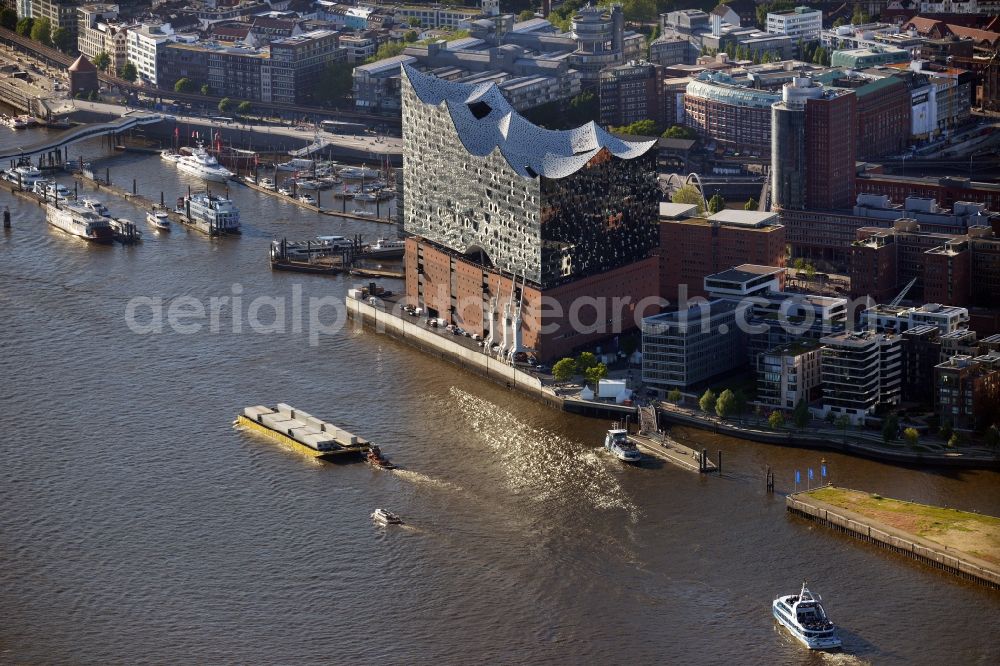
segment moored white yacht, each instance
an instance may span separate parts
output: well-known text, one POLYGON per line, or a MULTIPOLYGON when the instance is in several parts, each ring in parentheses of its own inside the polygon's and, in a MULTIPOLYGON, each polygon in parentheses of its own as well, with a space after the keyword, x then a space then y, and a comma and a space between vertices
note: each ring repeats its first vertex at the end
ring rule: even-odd
POLYGON ((171 225, 170 220, 166 209, 155 207, 146 213, 146 221, 159 231, 171 231, 171 225))
POLYGON ((396 239, 379 238, 365 249, 365 254, 371 257, 378 258, 393 258, 402 257, 405 251, 406 244, 404 240, 396 239))
POLYGON ((111 217, 110 211, 108 209, 102 202, 96 199, 87 197, 78 199, 78 203, 82 206, 104 217, 111 217))
POLYGON ((350 179, 354 180, 359 179, 372 179, 376 178, 380 175, 379 171, 362 166, 363 167, 354 167, 348 166, 340 169, 338 174, 341 179, 350 179))
POLYGON ((33 166, 29 163, 22 163, 4 173, 10 182, 17 183, 24 189, 31 190, 34 186, 36 182, 43 179, 41 171, 33 166))
POLYGON ((627 430, 618 428, 618 424, 615 424, 612 428, 607 431, 604 446, 609 451, 620 461, 633 463, 642 461, 642 455, 635 444, 629 440, 627 430))
POLYGON ((213 182, 226 182, 234 175, 218 163, 216 159, 205 150, 203 144, 199 143, 191 155, 182 155, 175 161, 179 170, 213 182))
POLYGON ((842 644, 834 625, 828 618, 822 606, 820 597, 812 594, 804 581, 799 595, 786 595, 778 597, 773 601, 772 610, 775 618, 783 625, 799 640, 811 649, 833 649, 840 648, 842 644))

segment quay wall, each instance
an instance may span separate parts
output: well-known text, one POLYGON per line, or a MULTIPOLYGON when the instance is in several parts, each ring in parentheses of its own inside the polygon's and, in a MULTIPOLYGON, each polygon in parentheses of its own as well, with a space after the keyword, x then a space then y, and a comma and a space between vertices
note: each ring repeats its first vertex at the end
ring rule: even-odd
POLYGON ((983 585, 991 589, 1000 590, 1000 568, 994 568, 965 554, 946 551, 944 547, 912 535, 898 531, 861 516, 853 518, 846 515, 844 511, 820 501, 791 494, 786 497, 786 508, 790 513, 808 519, 866 542, 921 562, 935 568, 983 585))
POLYGON ((543 389, 540 379, 480 352, 466 347, 441 335, 437 334, 384 309, 348 296, 345 300, 349 316, 372 326, 379 332, 430 352, 441 358, 507 387, 541 399, 553 406, 562 408, 562 399, 543 389))

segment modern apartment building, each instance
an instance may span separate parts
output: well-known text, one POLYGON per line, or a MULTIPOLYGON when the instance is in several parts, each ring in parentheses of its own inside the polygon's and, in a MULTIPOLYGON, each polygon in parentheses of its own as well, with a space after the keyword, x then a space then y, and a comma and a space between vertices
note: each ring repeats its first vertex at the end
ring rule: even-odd
POLYGON ((823 14, 821 10, 801 6, 789 11, 779 12, 767 12, 766 31, 773 34, 784 34, 796 40, 809 41, 818 40, 822 29, 823 14))
POLYGON ((757 380, 757 401, 763 405, 784 410, 791 410, 801 401, 808 403, 818 396, 821 382, 821 345, 814 341, 802 341, 779 346, 759 355, 756 360, 757 380))
MULTIPOLYGON (((312 30, 298 35, 281 39, 272 39, 269 48, 269 64, 271 83, 271 99, 266 101, 294 104, 314 104, 314 90, 317 82, 324 71, 329 64, 346 61, 347 55, 346 49, 340 47, 337 32, 329 30, 312 30)), ((262 76, 266 78, 268 72, 262 71, 262 76)))
POLYGON ((450 82, 403 66, 404 203, 403 226, 407 234, 406 285, 408 300, 436 316, 500 343, 505 351, 528 348, 543 360, 555 358, 637 326, 636 303, 656 301, 656 222, 659 193, 655 178, 655 141, 623 141, 591 123, 572 131, 542 130, 519 116, 497 87, 450 82), (595 317, 579 315, 581 297, 601 308, 595 317))
POLYGON ((165 48, 172 43, 171 37, 163 25, 157 24, 143 24, 128 28, 126 36, 126 42, 127 60, 136 67, 138 75, 138 81, 153 86, 159 86, 159 62, 165 48))
POLYGON ((902 372, 902 348, 900 336, 867 331, 861 332, 844 332, 822 337, 821 377, 823 392, 822 404, 818 411, 819 415, 824 417, 831 413, 837 416, 847 416, 851 423, 857 425, 863 424, 866 417, 874 412, 878 404, 898 404, 901 398, 902 372))
POLYGON ((962 355, 952 356, 935 367, 936 404, 940 420, 949 420, 955 429, 972 430, 1000 422, 1000 355, 989 354, 977 357, 962 355))

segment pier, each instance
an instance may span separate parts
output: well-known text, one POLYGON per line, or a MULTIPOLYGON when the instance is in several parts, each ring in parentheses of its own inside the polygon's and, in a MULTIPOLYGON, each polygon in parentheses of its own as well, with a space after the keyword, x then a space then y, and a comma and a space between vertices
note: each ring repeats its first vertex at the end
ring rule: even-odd
POLYGON ((994 552, 1000 551, 1000 519, 964 512, 890 499, 858 491, 827 486, 818 489, 790 494, 786 498, 786 509, 792 514, 818 523, 852 537, 995 590, 1000 590, 1000 565, 946 544, 951 538, 947 530, 949 526, 958 533, 976 532, 975 537, 988 549, 992 535, 994 552), (906 519, 906 523, 925 533, 921 536, 879 520, 874 516, 899 515, 906 519), (854 506, 857 510, 849 509, 842 505, 854 506))
MULTIPOLYGON (((380 217, 377 212, 375 216, 360 215, 346 211, 346 199, 342 200, 342 210, 327 208, 322 207, 322 196, 319 190, 316 191, 317 204, 311 204, 301 201, 295 196, 286 196, 279 193, 276 189, 268 188, 240 177, 236 182, 261 193, 273 196, 284 202, 293 204, 305 209, 321 214, 363 221, 394 225, 397 223, 394 219, 380 217)), ((328 195, 333 198, 332 194, 328 195)))
POLYGON ((139 126, 158 124, 164 119, 160 115, 134 112, 130 111, 116 120, 107 122, 81 125, 61 132, 42 141, 15 149, 8 149, 0 154, 0 161, 6 161, 24 156, 51 152, 63 149, 74 143, 98 136, 115 135, 139 126))
MULTIPOLYGON (((687 470, 702 473, 721 472, 721 465, 714 464, 704 449, 699 451, 681 444, 658 429, 655 407, 651 406, 643 406, 638 409, 640 428, 638 434, 629 434, 629 438, 643 453, 687 470)), ((718 457, 721 464, 721 450, 718 457)))

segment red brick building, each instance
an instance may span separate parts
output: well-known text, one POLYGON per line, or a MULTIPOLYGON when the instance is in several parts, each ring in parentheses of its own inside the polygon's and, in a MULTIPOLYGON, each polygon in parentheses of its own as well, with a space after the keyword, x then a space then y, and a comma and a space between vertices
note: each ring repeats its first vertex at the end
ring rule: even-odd
POLYGON ((834 210, 849 208, 854 202, 855 145, 848 138, 857 135, 857 97, 853 94, 840 94, 809 99, 806 104, 805 152, 806 158, 806 206, 811 209, 834 210))
POLYGON ((705 277, 744 263, 780 267, 785 266, 786 249, 784 227, 779 224, 774 213, 727 210, 707 218, 660 219, 659 295, 676 304, 679 300, 680 285, 687 285, 687 297, 706 296, 703 282, 705 277))
POLYGON ((892 201, 902 201, 909 197, 919 197, 935 199, 941 207, 950 208, 958 201, 978 203, 982 203, 990 210, 995 211, 1000 210, 1000 184, 973 181, 964 177, 930 177, 926 178, 884 174, 881 165, 868 167, 856 176, 856 191, 860 194, 888 195, 892 201))

